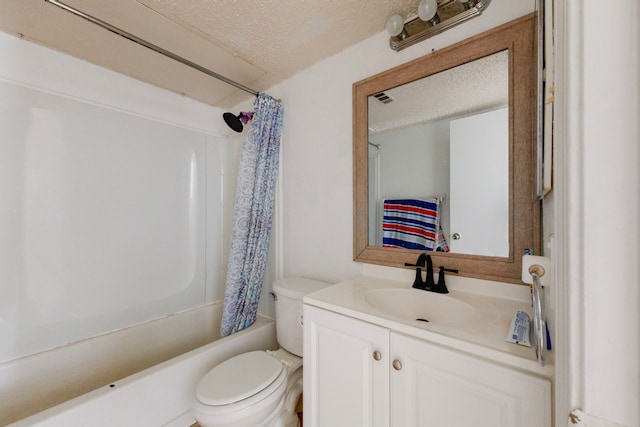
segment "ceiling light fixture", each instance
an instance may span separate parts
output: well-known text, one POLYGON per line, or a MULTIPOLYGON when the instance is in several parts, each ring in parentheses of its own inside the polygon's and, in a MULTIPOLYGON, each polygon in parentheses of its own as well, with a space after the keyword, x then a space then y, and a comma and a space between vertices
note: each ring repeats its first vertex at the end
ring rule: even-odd
POLYGON ((403 17, 399 15, 393 15, 387 20, 386 28, 390 36, 390 49, 399 51, 459 24, 479 15, 489 6, 491 0, 421 0, 417 9, 418 16, 405 23, 403 17))

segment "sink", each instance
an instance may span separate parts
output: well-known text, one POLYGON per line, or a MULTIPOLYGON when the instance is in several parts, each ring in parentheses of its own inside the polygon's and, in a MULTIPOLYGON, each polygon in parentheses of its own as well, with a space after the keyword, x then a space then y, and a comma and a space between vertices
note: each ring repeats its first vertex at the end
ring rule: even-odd
POLYGON ((398 318, 405 322, 413 323, 417 321, 435 325, 462 325, 470 323, 480 315, 475 307, 448 294, 440 294, 416 289, 382 288, 366 292, 364 298, 367 304, 390 316, 398 318))

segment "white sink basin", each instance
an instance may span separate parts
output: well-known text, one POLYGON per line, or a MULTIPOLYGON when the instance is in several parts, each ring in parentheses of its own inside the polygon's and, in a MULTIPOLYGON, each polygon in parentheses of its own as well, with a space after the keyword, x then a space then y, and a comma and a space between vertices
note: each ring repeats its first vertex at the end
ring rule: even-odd
POLYGON ((364 298, 367 303, 378 310, 390 316, 396 317, 406 322, 422 322, 437 325, 462 325, 470 323, 480 315, 475 307, 448 294, 441 294, 415 289, 381 288, 366 292, 364 298))

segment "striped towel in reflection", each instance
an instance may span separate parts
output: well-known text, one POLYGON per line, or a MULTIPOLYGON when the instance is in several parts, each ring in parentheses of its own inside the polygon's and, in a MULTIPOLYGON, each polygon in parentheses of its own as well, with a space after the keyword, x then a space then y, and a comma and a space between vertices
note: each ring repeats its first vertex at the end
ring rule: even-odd
POLYGON ((414 199, 406 199, 384 200, 383 230, 383 246, 432 251, 439 251, 450 252, 440 224, 440 199, 435 197, 422 200, 414 199))

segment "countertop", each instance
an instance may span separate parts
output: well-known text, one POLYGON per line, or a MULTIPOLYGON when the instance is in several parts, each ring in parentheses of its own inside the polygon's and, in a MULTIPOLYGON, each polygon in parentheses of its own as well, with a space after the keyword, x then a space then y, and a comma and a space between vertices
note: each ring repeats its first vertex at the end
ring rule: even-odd
MULTIPOLYGON (((517 299, 508 287, 505 293, 508 297, 501 297, 495 286, 486 294, 482 294, 482 287, 461 290, 451 289, 448 296, 467 303, 476 308, 477 312, 472 321, 461 325, 447 325, 414 321, 407 321, 375 307, 365 301, 365 294, 372 290, 383 288, 411 289, 416 292, 428 292, 420 290, 413 290, 410 283, 372 276, 361 276, 337 284, 305 296, 304 303, 385 327, 403 334, 415 337, 526 372, 552 379, 554 370, 551 354, 547 352, 547 366, 540 366, 537 361, 534 348, 505 341, 513 316, 517 310, 526 311, 531 317, 531 305, 520 291, 517 299)), ((503 286, 518 286, 506 284, 503 286)))

